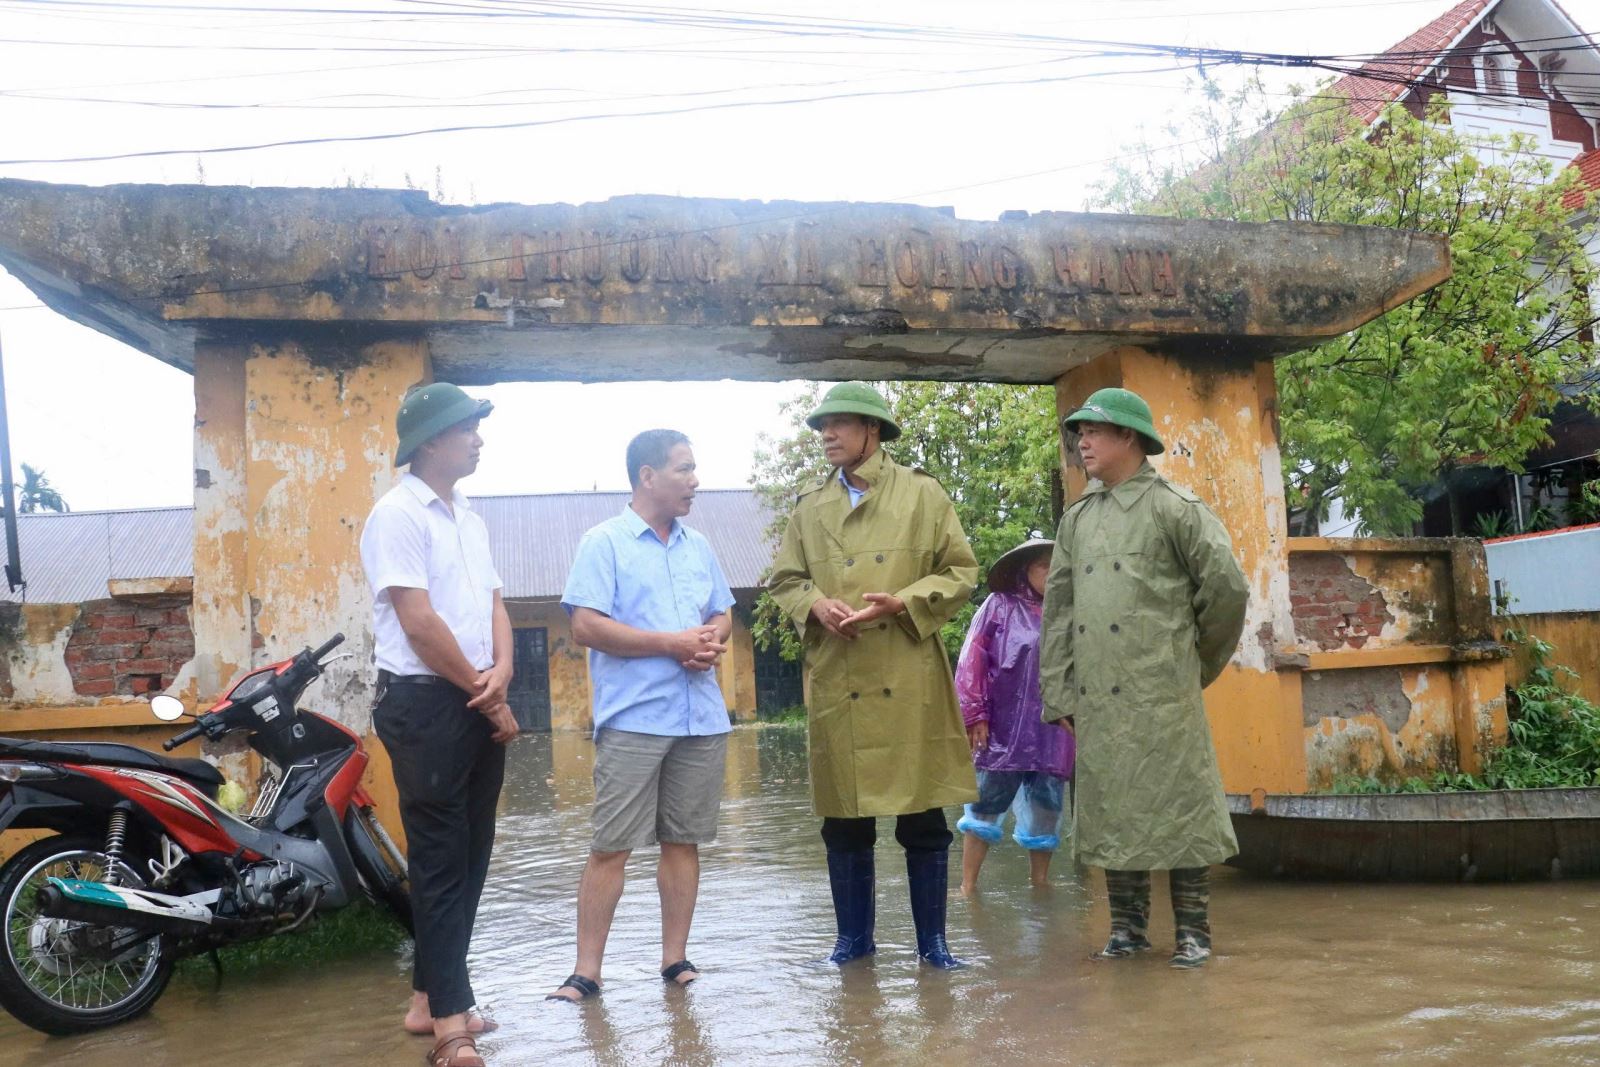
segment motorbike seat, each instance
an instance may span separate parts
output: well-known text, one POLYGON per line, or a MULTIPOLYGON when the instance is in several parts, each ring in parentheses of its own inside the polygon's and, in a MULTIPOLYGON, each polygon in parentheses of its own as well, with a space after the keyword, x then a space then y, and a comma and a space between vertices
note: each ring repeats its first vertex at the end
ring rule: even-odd
POLYGON ((154 771, 176 775, 203 787, 213 796, 225 780, 216 767, 201 759, 167 757, 131 745, 107 742, 56 742, 0 737, 0 759, 22 759, 73 764, 98 764, 154 771))

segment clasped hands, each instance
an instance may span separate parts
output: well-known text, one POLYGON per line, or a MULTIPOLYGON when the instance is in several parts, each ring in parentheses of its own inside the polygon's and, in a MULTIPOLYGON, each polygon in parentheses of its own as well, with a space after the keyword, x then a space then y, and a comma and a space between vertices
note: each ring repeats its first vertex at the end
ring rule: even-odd
POLYGON ((863 608, 855 609, 842 600, 831 598, 821 598, 812 606, 812 615, 828 632, 847 640, 854 640, 859 634, 860 627, 880 618, 893 616, 905 611, 904 601, 891 593, 865 593, 862 598, 868 603, 863 608))
POLYGON ((728 648, 719 634, 716 625, 705 624, 667 635, 672 658, 676 659, 685 670, 704 672, 713 669, 728 648))
POLYGON ((468 707, 478 711, 488 718, 493 729, 492 740, 503 745, 516 737, 520 731, 507 702, 508 689, 512 676, 512 666, 508 663, 495 665, 479 673, 474 683, 475 694, 468 702, 468 707))

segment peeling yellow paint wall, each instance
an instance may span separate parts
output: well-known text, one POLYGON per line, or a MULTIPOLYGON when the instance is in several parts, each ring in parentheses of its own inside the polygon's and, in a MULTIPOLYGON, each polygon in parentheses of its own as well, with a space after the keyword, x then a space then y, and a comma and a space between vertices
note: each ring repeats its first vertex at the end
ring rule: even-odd
POLYGON ((193 622, 196 640, 196 657, 185 696, 208 703, 220 693, 232 677, 251 663, 246 553, 250 532, 246 503, 246 401, 245 368, 247 348, 199 346, 195 358, 195 521, 193 622))
POLYGON ((82 609, 76 604, 25 604, 20 607, 5 647, 10 702, 24 706, 75 705, 89 702, 76 695, 73 679, 65 659, 66 648, 82 609))
POLYGON ((1386 714, 1339 714, 1313 715, 1314 700, 1308 703, 1306 744, 1310 788, 1327 788, 1338 775, 1350 774, 1394 779, 1429 775, 1441 769, 1456 770, 1459 764, 1454 701, 1456 686, 1448 664, 1308 672, 1307 686, 1336 679, 1367 702, 1387 701, 1386 714))
POLYGON ((1442 539, 1345 539, 1293 538, 1289 566, 1296 625, 1296 652, 1306 663, 1302 700, 1309 782, 1323 788, 1342 775, 1373 776, 1392 782, 1442 771, 1477 773, 1490 753, 1506 739, 1505 671, 1500 649, 1490 639, 1482 548, 1474 543, 1442 539))
MULTIPOLYGON (((432 376, 425 344, 419 341, 390 341, 335 350, 318 349, 315 360, 298 345, 200 346, 195 356, 196 454, 194 620, 196 659, 183 678, 187 697, 210 704, 242 670, 286 657, 342 631, 349 658, 336 661, 306 695, 305 705, 368 734, 375 669, 372 663, 371 602, 359 560, 359 535, 367 513, 395 480, 393 418, 405 389, 432 376)), ((369 780, 386 827, 400 836, 393 785, 377 755, 369 780)))
MULTIPOLYGON (((1600 704, 1600 612, 1565 612, 1518 615, 1506 617, 1497 621, 1538 637, 1554 646, 1551 662, 1572 668, 1578 676, 1561 675, 1557 682, 1570 691, 1581 694, 1593 703, 1600 704)), ((1517 648, 1507 670, 1514 685, 1525 678, 1532 666, 1526 649, 1517 648)))
POLYGON ((753 636, 737 607, 733 612, 728 651, 717 668, 719 683, 728 709, 736 721, 753 721, 757 718, 754 649, 753 636))
POLYGON ((426 353, 420 345, 395 342, 369 346, 352 366, 318 365, 296 347, 253 348, 245 365, 246 509, 250 530, 246 552, 246 588, 254 664, 272 662, 342 632, 347 640, 340 650, 352 657, 332 664, 312 698, 334 709, 332 714, 361 733, 369 725, 372 681, 371 599, 359 557, 359 539, 366 517, 377 499, 393 485, 394 415, 404 391, 427 375, 426 353))
MULTIPOLYGON (((1057 384, 1058 410, 1065 416, 1097 388, 1119 386, 1134 390, 1149 402, 1168 453, 1151 460, 1163 476, 1192 490, 1215 511, 1234 539, 1234 547, 1252 588, 1246 631, 1231 665, 1206 693, 1206 706, 1226 788, 1233 791, 1299 792, 1306 787, 1306 771, 1296 687, 1284 683, 1274 665, 1278 644, 1293 639, 1286 569, 1286 519, 1275 425, 1276 392, 1270 363, 1186 354, 1181 360, 1126 346, 1065 375, 1057 384)), ((1075 457, 1062 456, 1069 501, 1082 494, 1086 479, 1075 457)))

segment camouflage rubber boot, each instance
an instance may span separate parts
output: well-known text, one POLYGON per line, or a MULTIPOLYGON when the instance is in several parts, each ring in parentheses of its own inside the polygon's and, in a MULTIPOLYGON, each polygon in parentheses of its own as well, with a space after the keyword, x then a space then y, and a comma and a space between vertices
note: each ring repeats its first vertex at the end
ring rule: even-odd
POLYGON ((1211 956, 1211 934, 1208 914, 1209 904, 1209 867, 1170 870, 1170 885, 1176 932, 1176 951, 1170 962, 1174 968, 1190 969, 1202 966, 1211 956))
POLYGON ((1149 871, 1117 871, 1105 870, 1111 917, 1111 935, 1105 947, 1090 958, 1100 960, 1121 959, 1152 948, 1147 936, 1151 891, 1151 880, 1149 871))

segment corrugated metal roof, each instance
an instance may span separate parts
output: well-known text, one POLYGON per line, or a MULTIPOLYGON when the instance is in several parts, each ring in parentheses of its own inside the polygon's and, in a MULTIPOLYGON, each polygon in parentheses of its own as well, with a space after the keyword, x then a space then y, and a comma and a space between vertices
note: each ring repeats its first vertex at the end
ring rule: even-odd
MULTIPOLYGON (((112 579, 192 577, 193 567, 193 528, 192 507, 18 515, 19 540, 29 603, 72 603, 106 598, 112 579)), ((489 529, 492 553, 510 598, 556 598, 561 593, 582 533, 620 512, 630 497, 625 491, 478 497, 472 501, 489 529)), ((758 587, 773 555, 766 531, 772 518, 752 489, 700 490, 686 523, 709 538, 733 589, 758 587)), ((0 581, 0 599, 19 600, 18 595, 6 595, 0 581)))
MULTIPOLYGON (((172 578, 192 576, 193 531, 192 507, 65 513, 36 513, 18 515, 19 546, 28 603, 71 603, 107 598, 111 579, 172 578)), ((7 592, 0 581, 0 599, 17 601, 23 596, 7 592)))
MULTIPOLYGON (((560 596, 579 541, 587 530, 620 513, 630 495, 621 491, 485 497, 472 499, 489 530, 493 558, 505 584, 506 598, 554 598, 560 596)), ((756 588, 771 562, 773 550, 765 532, 772 518, 752 489, 700 490, 685 524, 708 537, 733 589, 756 588)))

